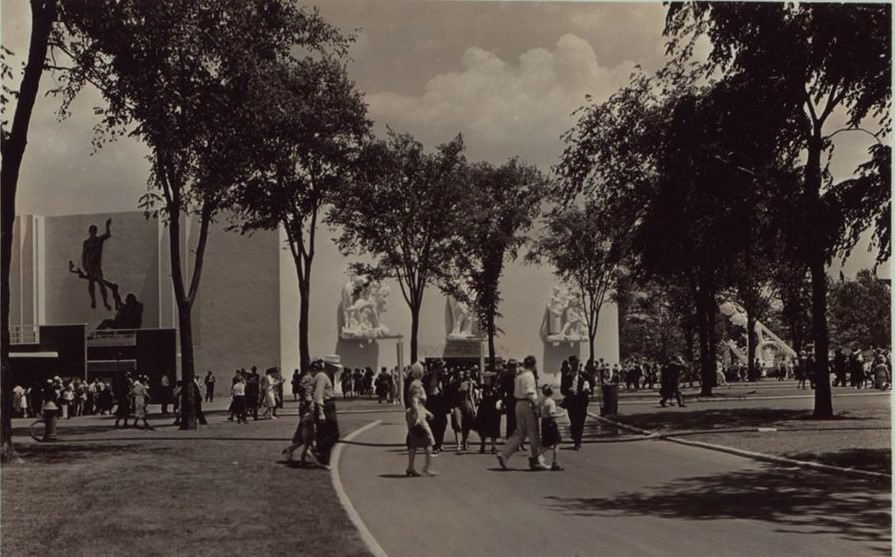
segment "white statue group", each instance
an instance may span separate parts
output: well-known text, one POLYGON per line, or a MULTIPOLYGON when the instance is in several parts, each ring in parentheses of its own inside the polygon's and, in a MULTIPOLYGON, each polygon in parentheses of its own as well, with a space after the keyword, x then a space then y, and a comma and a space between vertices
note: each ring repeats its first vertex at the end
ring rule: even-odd
POLYGON ((342 305, 343 323, 340 333, 343 338, 377 338, 389 335, 389 329, 381 320, 382 315, 386 310, 387 299, 390 292, 388 287, 377 282, 373 282, 363 275, 353 276, 344 286, 342 292, 342 305))
MULTIPOLYGON (((468 302, 459 300, 453 296, 448 296, 448 303, 451 316, 451 327, 446 339, 450 340, 467 340, 474 338, 473 326, 475 321, 475 317, 468 302)), ((464 293, 468 294, 468 289, 462 286, 464 293)))
POLYGON ((587 327, 582 306, 582 298, 578 292, 569 290, 568 288, 555 285, 548 306, 548 332, 546 340, 553 342, 572 341, 580 341, 587 338, 587 327))
MULTIPOLYGON (((341 308, 343 320, 340 332, 341 337, 347 339, 371 339, 389 336, 389 327, 382 322, 382 316, 386 310, 389 288, 362 275, 353 275, 343 287, 342 292, 341 308)), ((581 296, 577 292, 561 286, 554 286, 548 307, 549 317, 547 341, 556 342, 580 341, 587 339, 587 327, 582 306, 581 296)), ((477 339, 474 329, 476 317, 469 303, 449 295, 448 302, 451 318, 451 323, 447 336, 447 340, 455 341, 477 339)))

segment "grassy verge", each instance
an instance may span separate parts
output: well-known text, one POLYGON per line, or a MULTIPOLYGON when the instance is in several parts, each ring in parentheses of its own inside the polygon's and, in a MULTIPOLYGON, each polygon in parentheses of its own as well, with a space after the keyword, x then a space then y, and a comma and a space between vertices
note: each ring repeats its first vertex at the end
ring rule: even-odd
MULTIPOLYGON (((169 427, 153 432, 126 430, 71 437, 57 444, 22 443, 17 447, 25 463, 2 468, 2 554, 22 556, 213 555, 311 555, 321 557, 368 554, 336 498, 327 471, 291 468, 278 455, 290 436, 295 423, 288 419, 239 425, 227 422, 214 424, 196 432, 180 432, 169 427)), ((343 433, 359 424, 343 421, 343 433)))

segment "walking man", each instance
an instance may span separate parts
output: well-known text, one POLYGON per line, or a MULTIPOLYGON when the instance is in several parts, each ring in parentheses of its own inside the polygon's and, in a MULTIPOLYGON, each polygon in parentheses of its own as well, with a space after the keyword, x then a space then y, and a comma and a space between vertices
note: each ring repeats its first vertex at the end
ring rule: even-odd
POLYGON ((309 365, 314 378, 313 399, 316 430, 316 458, 322 467, 329 468, 331 450, 339 438, 340 434, 336 414, 335 395, 331 379, 324 371, 324 361, 316 360, 309 365))
POLYGON ((564 398, 565 408, 567 409, 570 422, 570 431, 575 450, 580 450, 583 434, 584 426, 587 416, 587 408, 591 391, 591 387, 585 375, 581 372, 579 361, 575 358, 574 360, 570 359, 570 377, 568 393, 564 398))
POLYGON ((508 461, 527 436, 530 442, 529 464, 530 470, 546 470, 550 469, 539 461, 540 451, 540 440, 538 422, 538 390, 535 376, 536 360, 534 356, 528 356, 524 359, 522 371, 516 375, 514 382, 515 416, 516 428, 497 458, 501 468, 506 470, 508 461))

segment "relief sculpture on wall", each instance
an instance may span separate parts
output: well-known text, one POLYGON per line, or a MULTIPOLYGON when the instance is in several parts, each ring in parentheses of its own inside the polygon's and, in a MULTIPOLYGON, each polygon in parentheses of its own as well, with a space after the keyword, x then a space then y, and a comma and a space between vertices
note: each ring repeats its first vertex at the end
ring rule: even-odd
POLYGON ((74 262, 69 260, 69 272, 88 282, 88 292, 91 308, 96 309, 96 298, 95 289, 98 284, 104 307, 108 310, 116 310, 115 317, 101 322, 97 329, 135 329, 140 328, 142 321, 143 304, 139 302, 134 293, 129 293, 123 302, 121 297, 119 285, 105 278, 102 266, 102 256, 104 244, 111 236, 111 217, 105 221, 105 232, 99 236, 97 225, 90 224, 88 231, 88 238, 83 241, 80 267, 75 266, 74 262), (112 293, 114 307, 109 303, 108 292, 112 293))

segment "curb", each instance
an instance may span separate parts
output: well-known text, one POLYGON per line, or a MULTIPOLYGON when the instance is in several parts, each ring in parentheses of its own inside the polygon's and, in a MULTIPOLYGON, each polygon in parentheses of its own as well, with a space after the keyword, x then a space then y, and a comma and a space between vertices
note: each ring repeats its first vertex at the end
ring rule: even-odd
POLYGON ((589 417, 627 431, 638 433, 647 437, 664 440, 684 445, 707 449, 761 461, 776 463, 834 473, 860 477, 873 480, 890 482, 892 478, 890 474, 862 470, 854 468, 848 468, 794 459, 750 451, 706 442, 683 439, 672 434, 665 435, 632 426, 601 416, 588 412, 589 417))
MULTIPOLYGON (((386 553, 378 543, 366 526, 347 495, 341 481, 339 467, 343 443, 339 442, 334 448, 331 458, 331 480, 339 501, 361 538, 370 553, 376 557, 388 557, 386 553)), ((339 441, 350 441, 376 426, 381 424, 383 420, 375 420, 353 431, 339 441)))

